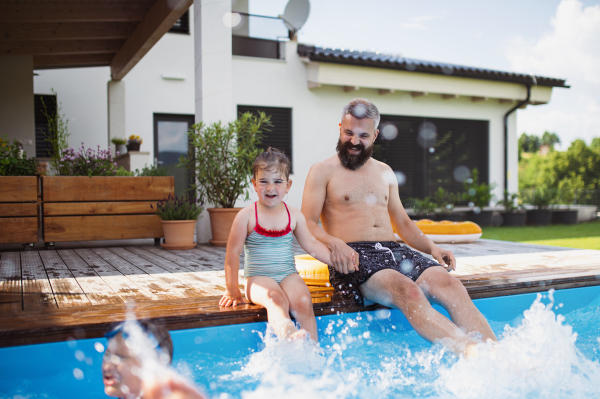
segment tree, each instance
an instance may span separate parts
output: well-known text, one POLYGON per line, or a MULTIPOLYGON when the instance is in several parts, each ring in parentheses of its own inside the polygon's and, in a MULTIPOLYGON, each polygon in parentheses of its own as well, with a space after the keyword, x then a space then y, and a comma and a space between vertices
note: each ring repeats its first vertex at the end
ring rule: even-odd
POLYGON ((554 149, 554 145, 559 143, 560 145, 561 141, 557 134, 546 131, 545 131, 541 139, 541 144, 543 145, 547 145, 552 149, 554 149))
POLYGON ((519 152, 535 153, 539 150, 540 146, 540 138, 535 135, 527 135, 526 133, 522 133, 522 134, 518 140, 519 152))

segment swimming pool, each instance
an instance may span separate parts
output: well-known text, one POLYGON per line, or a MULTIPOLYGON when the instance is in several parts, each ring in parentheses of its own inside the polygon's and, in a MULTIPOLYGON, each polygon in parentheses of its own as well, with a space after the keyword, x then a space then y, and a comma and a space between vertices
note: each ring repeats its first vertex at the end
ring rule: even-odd
MULTIPOLYGON (((501 341, 492 351, 484 344, 479 358, 466 362, 438 346, 432 346, 417 335, 400 312, 383 309, 367 312, 318 317, 318 324, 323 354, 317 354, 306 342, 280 343, 261 337, 266 323, 258 323, 197 329, 172 332, 175 349, 175 365, 181 373, 196 381, 213 398, 243 398, 296 397, 300 398, 433 397, 490 398, 523 397, 600 397, 600 286, 554 291, 554 303, 546 292, 538 303, 536 293, 475 300, 475 304, 486 317, 501 341)), ((26 398, 106 398, 103 392, 100 365, 106 341, 102 339, 74 341, 0 349, 0 398, 13 398, 19 395, 26 398)))

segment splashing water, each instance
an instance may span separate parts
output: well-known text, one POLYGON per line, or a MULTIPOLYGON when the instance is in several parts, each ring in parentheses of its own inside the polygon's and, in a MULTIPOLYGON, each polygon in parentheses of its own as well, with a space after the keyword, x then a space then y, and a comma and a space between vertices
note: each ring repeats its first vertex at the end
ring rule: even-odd
POLYGON ((496 344, 479 344, 479 357, 468 361, 455 355, 440 345, 431 345, 422 339, 404 322, 398 312, 380 311, 347 315, 329 319, 321 337, 320 348, 307 339, 289 342, 278 340, 270 333, 261 338, 265 348, 228 365, 221 363, 220 374, 210 386, 213 396, 225 392, 234 397, 249 399, 269 397, 304 398, 365 398, 369 397, 394 398, 398 397, 471 398, 577 398, 598 397, 600 393, 600 362, 590 359, 588 353, 600 357, 599 325, 594 327, 596 336, 586 338, 586 356, 576 345, 578 336, 570 325, 564 323, 566 318, 585 330, 599 319, 600 307, 577 311, 565 316, 557 315, 552 311, 554 304, 551 290, 548 304, 543 304, 541 294, 522 316, 518 325, 513 327, 495 322, 492 326, 501 339, 496 344))

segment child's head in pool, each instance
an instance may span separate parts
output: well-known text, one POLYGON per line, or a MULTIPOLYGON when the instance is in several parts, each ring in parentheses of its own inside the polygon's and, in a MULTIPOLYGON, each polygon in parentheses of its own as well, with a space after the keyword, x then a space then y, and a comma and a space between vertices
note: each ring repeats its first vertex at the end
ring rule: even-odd
MULTIPOLYGON (((105 336, 108 340, 107 349, 104 355, 102 365, 103 381, 106 395, 113 397, 130 398, 135 398, 140 396, 142 389, 142 382, 139 371, 141 364, 140 357, 135 355, 129 348, 126 342, 128 335, 124 330, 125 322, 112 324, 105 336)), ((155 349, 162 360, 168 360, 164 363, 170 363, 173 355, 173 344, 169 333, 165 328, 146 321, 137 321, 142 329, 154 343, 154 340, 157 345, 155 349)))
POLYGON ((276 171, 282 174, 286 180, 289 180, 289 175, 291 167, 291 164, 287 156, 281 151, 275 148, 268 147, 268 149, 260 154, 255 160, 252 168, 253 172, 253 180, 256 180, 258 171, 262 170, 269 171, 276 171))

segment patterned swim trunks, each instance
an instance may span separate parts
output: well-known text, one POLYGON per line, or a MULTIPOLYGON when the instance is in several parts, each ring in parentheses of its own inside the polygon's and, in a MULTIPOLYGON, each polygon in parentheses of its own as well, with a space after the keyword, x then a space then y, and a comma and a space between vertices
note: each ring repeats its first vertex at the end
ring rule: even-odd
POLYGON ((441 266, 435 261, 428 258, 404 245, 401 245, 396 242, 381 241, 383 242, 351 242, 346 244, 359 253, 359 271, 352 273, 344 274, 337 271, 329 265, 330 283, 343 298, 353 299, 359 303, 363 303, 363 298, 361 293, 359 287, 378 271, 386 269, 393 269, 410 278, 415 282, 427 268, 435 266, 441 266))

